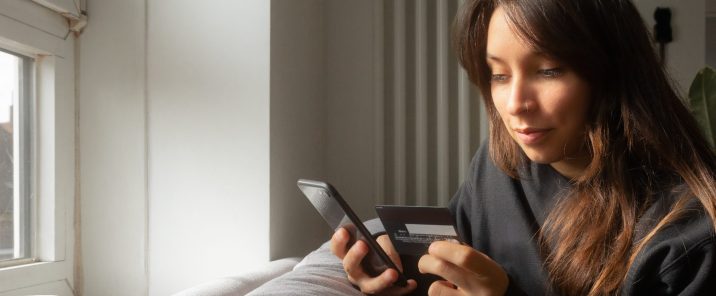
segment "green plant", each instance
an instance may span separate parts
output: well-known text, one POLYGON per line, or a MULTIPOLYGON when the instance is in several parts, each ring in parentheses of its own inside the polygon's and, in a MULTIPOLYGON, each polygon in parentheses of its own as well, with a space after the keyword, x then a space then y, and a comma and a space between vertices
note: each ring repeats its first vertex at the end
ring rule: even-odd
POLYGON ((689 100, 692 112, 704 133, 712 148, 716 148, 716 72, 711 67, 705 67, 699 71, 691 85, 689 91, 689 100))

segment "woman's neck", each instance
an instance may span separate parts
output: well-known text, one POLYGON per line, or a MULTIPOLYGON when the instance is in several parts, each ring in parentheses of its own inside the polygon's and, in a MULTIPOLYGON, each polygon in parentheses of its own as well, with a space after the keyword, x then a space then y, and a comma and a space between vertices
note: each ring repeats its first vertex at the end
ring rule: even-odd
POLYGON ((550 164, 557 172, 569 179, 573 180, 582 175, 584 171, 589 164, 591 160, 589 156, 585 155, 580 157, 574 158, 566 158, 560 161, 556 162, 550 164))

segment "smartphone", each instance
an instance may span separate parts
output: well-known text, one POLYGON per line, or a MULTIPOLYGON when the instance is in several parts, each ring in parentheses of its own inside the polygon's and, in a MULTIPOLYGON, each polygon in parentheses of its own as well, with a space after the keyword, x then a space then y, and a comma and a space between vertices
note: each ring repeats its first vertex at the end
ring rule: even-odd
POLYGON ((352 246, 357 240, 363 240, 369 247, 369 252, 364 258, 361 263, 365 273, 373 277, 377 276, 387 269, 392 268, 398 272, 398 278, 394 284, 398 286, 403 287, 407 285, 407 278, 403 275, 373 237, 371 234, 334 187, 325 182, 303 179, 299 179, 297 183, 298 187, 304 194, 331 228, 335 231, 341 228, 345 228, 350 233, 351 239, 349 242, 348 247, 352 246))

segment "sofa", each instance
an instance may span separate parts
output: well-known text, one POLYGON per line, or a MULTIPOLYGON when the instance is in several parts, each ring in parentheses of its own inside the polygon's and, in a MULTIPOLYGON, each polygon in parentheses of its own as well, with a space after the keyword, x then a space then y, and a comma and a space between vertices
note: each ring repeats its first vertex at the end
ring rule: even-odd
MULTIPOLYGON (((239 296, 246 295, 250 296, 263 295, 335 295, 359 296, 364 295, 351 284, 347 279, 340 260, 331 253, 329 247, 329 242, 325 242, 317 249, 302 258, 285 258, 273 261, 251 272, 235 276, 230 276, 213 280, 177 293, 175 296, 239 296)), ((373 219, 365 222, 366 226, 371 233, 375 234, 383 232, 384 228, 378 219, 373 219)))

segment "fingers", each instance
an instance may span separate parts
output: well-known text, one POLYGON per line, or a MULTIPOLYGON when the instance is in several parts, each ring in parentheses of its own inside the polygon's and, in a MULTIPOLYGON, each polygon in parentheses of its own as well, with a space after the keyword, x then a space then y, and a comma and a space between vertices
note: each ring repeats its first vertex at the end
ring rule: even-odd
POLYGON ((408 280, 405 287, 394 286, 393 284, 397 278, 397 272, 393 269, 388 269, 379 276, 374 278, 366 278, 359 283, 358 285, 361 291, 366 294, 396 295, 404 295, 413 291, 417 286, 416 281, 412 279, 408 280))
POLYGON ((403 271, 402 263, 399 255, 392 244, 388 235, 385 234, 380 236, 376 239, 378 243, 385 252, 401 272, 403 271))
POLYGON ((360 263, 368 252, 369 248, 363 241, 358 241, 350 248, 343 259, 343 265, 349 279, 353 283, 359 286, 362 291, 374 293, 374 292, 383 290, 391 285, 397 278, 397 273, 395 270, 389 269, 380 274, 379 276, 372 278, 367 274, 364 271, 360 263))
POLYGON ((455 284, 463 291, 473 294, 478 291, 493 291, 497 293, 504 293, 507 287, 509 280, 503 268, 487 256, 471 247, 444 241, 438 241, 431 244, 428 250, 429 254, 422 257, 418 263, 418 267, 421 272, 434 274, 442 277, 446 280, 455 284))
POLYGON ((418 268, 421 273, 428 273, 438 275, 460 287, 467 288, 467 290, 473 290, 469 288, 472 284, 469 278, 471 272, 468 271, 445 260, 439 258, 433 255, 423 255, 418 263, 418 268))
POLYGON ((361 291, 367 294, 375 294, 386 290, 392 287, 393 283, 397 280, 397 272, 393 269, 387 269, 382 273, 378 276, 373 278, 367 277, 362 278, 358 282, 358 286, 360 287, 361 291))
MULTIPOLYGON (((361 262, 368 253, 369 249, 368 245, 362 241, 358 241, 349 247, 350 235, 345 229, 339 229, 334 234, 330 242, 330 248, 331 252, 342 260, 343 266, 350 282, 359 287, 361 291, 367 294, 404 295, 409 293, 417 287, 415 280, 408 280, 407 285, 403 287, 394 286, 393 283, 398 279, 398 272, 393 269, 386 270, 379 275, 372 278, 364 272, 361 262)), ((392 245, 387 235, 383 235, 377 239, 378 243, 385 251, 398 268, 403 268, 398 254, 392 245)))
POLYGON ((407 285, 404 287, 392 286, 380 293, 383 295, 405 295, 413 291, 417 286, 417 284, 415 280, 411 279, 407 281, 407 285))
POLYGON ((358 286, 364 293, 371 294, 379 293, 390 291, 390 295, 401 295, 411 291, 416 287, 414 280, 405 287, 394 287, 393 284, 398 278, 398 272, 393 269, 388 269, 376 277, 371 277, 364 272, 360 263, 367 253, 369 249, 366 243, 362 241, 358 241, 350 248, 343 259, 344 268, 350 281, 358 286))
POLYGON ((334 232, 334 234, 331 239, 330 248, 331 252, 339 258, 342 259, 345 257, 347 250, 347 245, 350 239, 349 233, 345 229, 341 228, 334 232))
POLYGON ((438 275, 460 287, 466 288, 471 291, 471 286, 476 285, 475 280, 488 279, 481 276, 484 267, 486 266, 485 261, 490 259, 481 253, 468 246, 458 244, 444 241, 436 241, 431 244, 428 251, 429 255, 424 256, 420 260, 418 265, 420 271, 438 275))
POLYGON ((486 264, 493 263, 491 259, 485 255, 477 251, 470 246, 462 245, 446 241, 436 241, 431 244, 429 248, 428 253, 458 266, 462 266, 479 273, 479 267, 484 266, 486 264))
POLYGON ((362 241, 357 241, 345 254, 343 258, 343 265, 349 279, 357 285, 361 279, 370 277, 364 272, 360 263, 365 256, 368 252, 368 246, 362 241))
POLYGON ((433 282, 429 288, 428 295, 433 296, 444 296, 461 295, 460 291, 451 283, 447 281, 440 280, 433 282))

